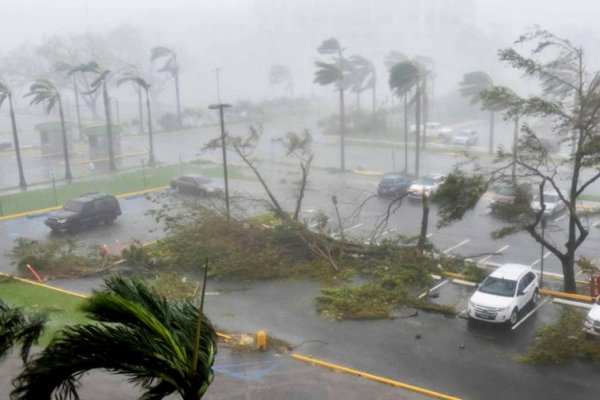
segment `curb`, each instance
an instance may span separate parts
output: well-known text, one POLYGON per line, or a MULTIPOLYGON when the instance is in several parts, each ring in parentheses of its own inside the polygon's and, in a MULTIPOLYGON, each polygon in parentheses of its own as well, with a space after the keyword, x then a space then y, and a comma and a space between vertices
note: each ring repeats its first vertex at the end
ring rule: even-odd
POLYGON ((311 357, 295 353, 290 356, 296 360, 323 367, 334 371, 341 372, 367 379, 377 382, 386 384, 411 391, 428 396, 432 398, 451 400, 460 400, 460 398, 448 395, 412 385, 379 376, 345 367, 324 361, 311 357))

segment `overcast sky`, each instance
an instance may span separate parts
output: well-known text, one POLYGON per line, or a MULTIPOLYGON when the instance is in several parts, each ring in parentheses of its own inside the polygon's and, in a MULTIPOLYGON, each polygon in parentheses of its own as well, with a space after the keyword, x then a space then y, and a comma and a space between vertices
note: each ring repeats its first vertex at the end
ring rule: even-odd
MULTIPOLYGON (((536 24, 585 46, 593 66, 600 50, 600 29, 596 20, 600 14, 600 1, 596 0, 355 0, 73 0, 0 0, 2 15, 0 26, 0 55, 23 43, 38 43, 46 34, 63 33, 100 32, 125 23, 147 29, 157 43, 176 46, 186 64, 183 79, 194 89, 184 91, 183 96, 214 97, 215 86, 211 71, 216 66, 223 68, 223 94, 238 99, 273 95, 267 89, 266 70, 274 63, 290 64, 297 84, 299 94, 325 94, 328 89, 315 87, 311 82, 314 72, 313 63, 319 57, 315 50, 321 40, 331 36, 340 38, 349 52, 361 54, 376 60, 383 69, 382 56, 393 49, 411 54, 427 54, 438 58, 441 79, 439 85, 442 90, 457 86, 455 80, 467 70, 478 67, 501 75, 505 68, 496 64, 496 52, 499 46, 508 46, 526 27, 536 24), (315 19, 318 14, 337 15, 348 8, 348 15, 363 13, 365 9, 376 8, 385 14, 386 6, 390 11, 409 7, 422 8, 432 7, 462 20, 460 29, 465 29, 465 43, 476 42, 470 35, 490 37, 489 47, 474 43, 471 50, 449 48, 445 41, 439 49, 435 45, 444 39, 439 37, 413 39, 407 32, 396 41, 390 33, 394 28, 386 28, 375 19, 364 35, 354 33, 352 23, 342 29, 338 26, 307 25, 307 31, 303 33, 303 19, 294 20, 295 13, 305 13, 302 18, 315 19), (278 41, 277 13, 281 13, 282 21, 293 21, 284 26, 286 43, 278 41), (457 59, 450 58, 454 51, 457 59)), ((450 42, 460 45, 461 39, 450 42)))

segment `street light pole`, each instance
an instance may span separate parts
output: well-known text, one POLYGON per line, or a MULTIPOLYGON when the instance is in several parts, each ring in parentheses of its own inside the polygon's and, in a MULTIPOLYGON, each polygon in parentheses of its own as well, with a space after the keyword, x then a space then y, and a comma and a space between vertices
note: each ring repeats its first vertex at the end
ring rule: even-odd
MULTIPOLYGON (((541 265, 541 276, 540 287, 543 287, 544 271, 544 253, 545 247, 543 243, 541 245, 541 257, 540 261, 541 265)), ((546 220, 542 217, 541 224, 541 231, 542 243, 544 240, 546 224, 546 220)))
POLYGON ((222 150, 223 163, 224 173, 225 193, 226 211, 227 219, 230 219, 229 191, 228 188, 228 173, 227 168, 226 147, 224 121, 224 117, 223 112, 224 108, 228 108, 232 105, 219 103, 220 104, 214 104, 209 106, 209 109, 218 109, 219 111, 221 132, 222 150))

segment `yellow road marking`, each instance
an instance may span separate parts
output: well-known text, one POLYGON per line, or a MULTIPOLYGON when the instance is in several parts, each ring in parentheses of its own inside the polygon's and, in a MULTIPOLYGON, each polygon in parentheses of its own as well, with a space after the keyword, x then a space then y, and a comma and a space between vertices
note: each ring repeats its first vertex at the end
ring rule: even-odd
POLYGON ((401 382, 364 372, 352 369, 335 364, 327 362, 295 353, 291 357, 297 360, 324 367, 333 370, 365 378, 370 380, 419 393, 434 398, 449 400, 460 400, 460 398, 448 395, 401 382))

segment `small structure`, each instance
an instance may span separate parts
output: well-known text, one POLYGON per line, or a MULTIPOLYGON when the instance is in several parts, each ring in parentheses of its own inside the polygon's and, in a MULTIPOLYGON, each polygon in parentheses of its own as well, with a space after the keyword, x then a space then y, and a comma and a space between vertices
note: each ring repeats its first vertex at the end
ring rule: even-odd
MULTIPOLYGON (((106 124, 97 124, 95 125, 90 125, 83 127, 83 134, 87 137, 89 145, 89 155, 91 160, 100 159, 108 159, 109 154, 108 149, 108 139, 106 127, 106 124)), ((112 125, 113 147, 115 157, 116 156, 121 154, 121 139, 122 127, 119 125, 112 125)))
MULTIPOLYGON (((61 122, 59 121, 52 122, 46 122, 37 124, 33 127, 40 133, 40 146, 42 154, 61 156, 63 155, 63 144, 61 122)), ((67 147, 71 147, 71 138, 70 123, 65 120, 65 126, 67 138, 67 147)))

